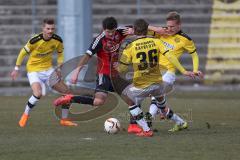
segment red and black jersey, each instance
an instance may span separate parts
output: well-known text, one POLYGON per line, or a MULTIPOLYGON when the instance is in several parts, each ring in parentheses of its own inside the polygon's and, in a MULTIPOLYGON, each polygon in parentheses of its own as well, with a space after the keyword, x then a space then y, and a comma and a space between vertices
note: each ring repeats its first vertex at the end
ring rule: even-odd
POLYGON ((100 33, 93 41, 86 53, 90 55, 91 56, 95 54, 97 54, 98 60, 97 73, 100 74, 110 75, 110 70, 112 62, 111 61, 113 57, 118 57, 118 52, 120 45, 121 42, 126 36, 122 33, 124 28, 118 28, 115 33, 115 35, 111 39, 106 37, 105 34, 105 32, 100 33))

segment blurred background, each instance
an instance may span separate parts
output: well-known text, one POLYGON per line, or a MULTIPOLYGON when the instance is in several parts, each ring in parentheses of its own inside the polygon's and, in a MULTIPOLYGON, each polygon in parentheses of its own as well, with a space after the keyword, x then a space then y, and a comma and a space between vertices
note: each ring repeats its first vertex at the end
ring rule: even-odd
MULTIPOLYGON (((97 35, 101 30, 101 23, 104 18, 108 16, 113 16, 119 21, 119 26, 132 24, 136 18, 145 18, 150 24, 164 26, 166 14, 170 11, 176 11, 180 13, 182 17, 182 30, 190 36, 195 42, 200 61, 200 70, 204 71, 205 77, 203 80, 190 80, 179 75, 177 81, 177 88, 195 90, 208 89, 240 90, 240 7, 240 0, 144 0, 51 0, 1 0, 0 5, 0 95, 23 94, 31 92, 26 75, 25 66, 24 62, 21 68, 21 74, 17 81, 11 82, 10 73, 14 67, 16 59, 20 50, 30 37, 37 33, 41 32, 42 20, 47 17, 55 18, 57 25, 57 33, 63 38, 65 47, 65 61, 83 54, 88 47, 93 37, 97 35)), ((186 68, 191 69, 192 63, 190 54, 183 54, 181 61, 186 68)))

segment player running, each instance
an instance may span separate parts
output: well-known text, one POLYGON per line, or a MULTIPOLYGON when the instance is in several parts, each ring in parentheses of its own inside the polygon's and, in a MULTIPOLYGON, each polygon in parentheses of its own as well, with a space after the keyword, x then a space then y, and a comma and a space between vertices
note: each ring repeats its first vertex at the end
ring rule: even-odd
MULTIPOLYGON (((19 73, 19 69, 25 56, 29 56, 26 67, 28 79, 33 93, 31 97, 28 100, 27 104, 19 122, 19 127, 25 127, 29 118, 30 111, 33 109, 36 104, 40 99, 40 98, 46 94, 46 88, 45 84, 52 88, 61 93, 70 93, 68 87, 61 81, 59 77, 61 72, 56 71, 56 79, 51 81, 55 82, 50 84, 49 83, 49 77, 54 71, 52 64, 52 60, 53 60, 52 56, 55 51, 57 52, 57 60, 58 66, 62 65, 64 59, 63 46, 63 42, 60 36, 54 34, 55 28, 55 24, 53 19, 43 19, 42 33, 38 34, 29 40, 26 45, 22 48, 17 58, 16 65, 14 69, 11 73, 12 80, 16 79, 19 73)), ((64 126, 77 126, 77 124, 72 122, 68 120, 69 106, 62 106, 62 117, 59 123, 64 126)))

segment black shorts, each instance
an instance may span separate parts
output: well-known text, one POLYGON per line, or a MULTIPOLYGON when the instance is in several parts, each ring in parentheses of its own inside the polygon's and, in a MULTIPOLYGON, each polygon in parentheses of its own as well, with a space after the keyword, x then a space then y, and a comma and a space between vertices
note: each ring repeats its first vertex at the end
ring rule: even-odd
POLYGON ((96 88, 95 92, 103 92, 107 93, 108 91, 113 92, 114 92, 114 91, 110 77, 107 75, 102 74, 98 74, 97 77, 96 84, 96 88))
POLYGON ((119 76, 115 76, 111 78, 110 77, 110 76, 102 74, 98 74, 100 75, 97 75, 97 80, 96 91, 94 92, 103 92, 107 93, 108 91, 113 92, 115 92, 119 94, 120 96, 122 92, 130 83, 119 76))

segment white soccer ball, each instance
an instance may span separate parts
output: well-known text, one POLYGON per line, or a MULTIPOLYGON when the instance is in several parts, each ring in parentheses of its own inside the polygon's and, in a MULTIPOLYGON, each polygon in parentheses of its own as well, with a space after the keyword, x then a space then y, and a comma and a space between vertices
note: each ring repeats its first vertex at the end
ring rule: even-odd
POLYGON ((111 134, 115 134, 119 132, 120 130, 120 122, 115 118, 109 118, 105 121, 104 125, 104 129, 107 133, 111 134))

